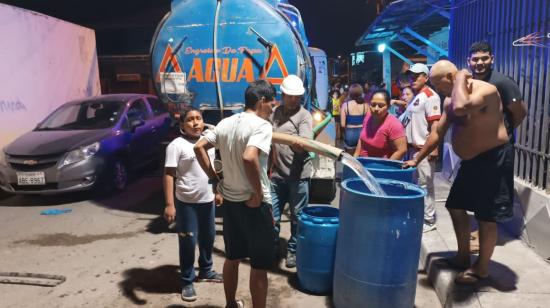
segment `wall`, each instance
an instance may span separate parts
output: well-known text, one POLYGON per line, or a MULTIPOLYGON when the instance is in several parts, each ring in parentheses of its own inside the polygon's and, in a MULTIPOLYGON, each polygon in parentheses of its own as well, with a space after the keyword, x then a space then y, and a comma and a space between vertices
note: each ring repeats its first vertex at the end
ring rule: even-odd
POLYGON ((0 149, 22 134, 31 130, 53 110, 64 102, 83 97, 100 94, 100 88, 94 30, 86 28, 34 12, 6 5, 0 3, 0 73, 0 133, 0 149))

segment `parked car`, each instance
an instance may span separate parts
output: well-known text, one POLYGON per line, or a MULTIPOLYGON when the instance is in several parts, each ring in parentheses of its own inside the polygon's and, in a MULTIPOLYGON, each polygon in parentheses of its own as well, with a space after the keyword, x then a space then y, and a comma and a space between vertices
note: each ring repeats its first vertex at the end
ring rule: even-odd
POLYGON ((34 130, 19 137, 0 151, 0 187, 7 192, 18 194, 55 194, 65 192, 86 190, 94 188, 124 190, 127 185, 129 168, 139 168, 161 158, 163 154, 161 143, 166 137, 170 128, 170 117, 164 105, 154 95, 136 94, 113 94, 99 96, 70 102, 61 106, 39 123, 34 130))

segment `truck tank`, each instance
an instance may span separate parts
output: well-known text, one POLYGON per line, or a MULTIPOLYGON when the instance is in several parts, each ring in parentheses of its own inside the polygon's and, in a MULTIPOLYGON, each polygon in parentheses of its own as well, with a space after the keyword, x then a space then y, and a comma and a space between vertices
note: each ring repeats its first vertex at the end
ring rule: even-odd
MULTIPOLYGON (((290 74, 295 74, 303 80, 306 90, 303 103, 308 110, 319 109, 315 104, 311 104, 313 99, 324 94, 312 94, 313 89, 326 91, 326 87, 315 85, 315 73, 300 12, 285 0, 172 0, 171 10, 159 24, 153 38, 150 52, 154 82, 159 98, 168 105, 173 114, 185 106, 192 106, 203 110, 203 117, 207 123, 215 124, 222 118, 243 110, 244 104, 244 92, 249 82, 261 78, 269 80, 280 91, 279 87, 285 77, 290 74)), ((316 188, 310 191, 311 199, 329 203, 335 197, 334 170, 334 163, 328 158, 318 156, 314 157, 314 172, 312 180, 316 188)), ((325 132, 318 137, 330 145, 332 142, 325 132)), ((316 129, 327 124, 314 123, 316 129)), ((315 61, 320 56, 320 52, 315 52, 315 61)))
POLYGON ((283 78, 290 74, 295 74, 304 80, 306 91, 304 102, 309 103, 313 71, 302 21, 298 10, 284 1, 247 0, 172 0, 171 10, 160 23, 153 38, 151 49, 151 60, 155 86, 160 99, 176 109, 189 105, 208 111, 214 111, 216 119, 205 117, 211 123, 216 123, 220 118, 242 110, 244 103, 244 91, 250 81, 260 78, 265 78, 275 85, 278 91, 283 78))

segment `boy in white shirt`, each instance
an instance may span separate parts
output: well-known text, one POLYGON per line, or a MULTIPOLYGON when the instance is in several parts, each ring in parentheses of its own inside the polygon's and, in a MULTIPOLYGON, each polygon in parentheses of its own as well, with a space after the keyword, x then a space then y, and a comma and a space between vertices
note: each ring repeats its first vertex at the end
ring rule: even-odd
MULTIPOLYGON (((204 131, 204 123, 200 111, 194 108, 188 108, 180 114, 180 131, 182 135, 171 142, 168 146, 166 152, 165 174, 163 179, 166 204, 164 216, 169 223, 176 221, 179 243, 179 255, 182 286, 181 298, 185 301, 196 301, 196 294, 193 284, 194 280, 201 281, 222 282, 222 276, 212 270, 212 255, 215 233, 214 214, 215 216, 214 194, 206 176, 195 158, 193 147, 204 131), (195 247, 198 239, 199 247, 199 276, 195 277, 194 263, 195 259, 195 247), (176 190, 174 195, 174 181, 176 190)), ((213 149, 207 153, 213 159, 215 154, 213 149)))

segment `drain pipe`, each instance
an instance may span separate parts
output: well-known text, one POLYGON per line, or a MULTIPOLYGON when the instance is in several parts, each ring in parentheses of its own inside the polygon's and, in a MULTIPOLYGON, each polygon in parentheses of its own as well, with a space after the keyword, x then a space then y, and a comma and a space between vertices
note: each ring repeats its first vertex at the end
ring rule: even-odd
POLYGON ((221 88, 220 80, 221 74, 219 70, 218 55, 217 53, 218 49, 217 39, 218 33, 218 25, 219 13, 221 5, 221 0, 217 0, 214 25, 213 41, 214 57, 214 70, 216 83, 216 87, 221 116, 222 120, 224 117, 224 104, 222 95, 221 88))

